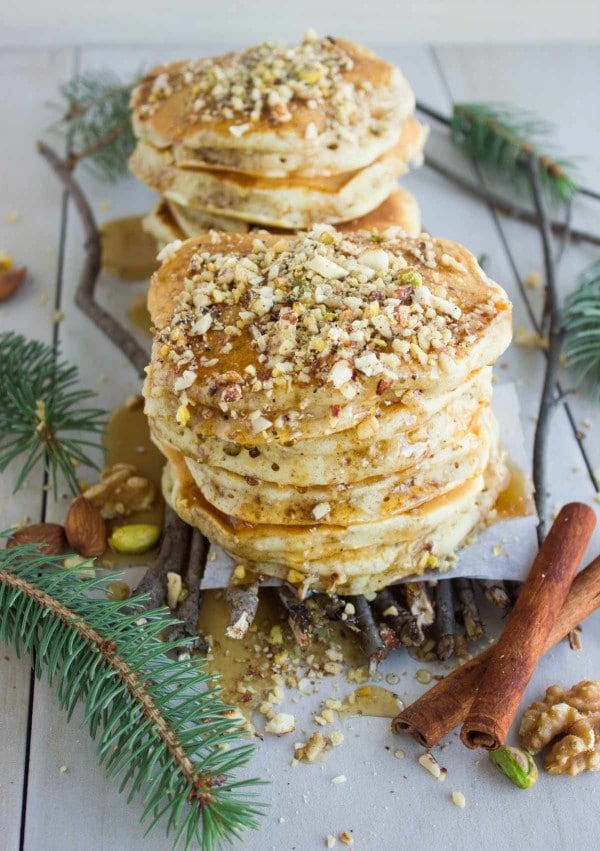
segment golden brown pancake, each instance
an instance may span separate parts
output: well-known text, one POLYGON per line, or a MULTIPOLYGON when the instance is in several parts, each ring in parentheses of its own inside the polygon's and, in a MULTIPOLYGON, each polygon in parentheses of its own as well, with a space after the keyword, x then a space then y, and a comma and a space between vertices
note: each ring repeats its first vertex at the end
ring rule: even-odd
POLYGON ((269 227, 292 229, 306 228, 317 222, 335 223, 365 215, 380 205, 394 190, 398 177, 406 171, 411 162, 420 161, 427 130, 411 116, 404 124, 399 142, 369 165, 359 169, 326 177, 304 177, 266 178, 234 172, 215 172, 200 168, 181 168, 175 162, 171 152, 139 142, 128 164, 133 174, 171 202, 198 210, 205 215, 226 216, 269 227))
POLYGON ((401 124, 414 110, 414 95, 399 70, 363 47, 341 39, 318 39, 309 35, 299 46, 289 47, 275 43, 262 44, 240 53, 176 62, 153 69, 132 93, 133 129, 140 140, 156 148, 171 149, 176 164, 220 168, 273 177, 295 174, 304 176, 334 174, 361 168, 371 163, 398 141, 401 124))
POLYGON ((150 288, 149 306, 157 332, 144 390, 151 432, 169 460, 163 480, 164 495, 180 516, 237 559, 249 562, 256 570, 308 587, 352 593, 372 592, 401 577, 445 565, 455 549, 484 522, 506 480, 506 466, 491 408, 491 366, 510 340, 511 306, 503 290, 486 277, 471 254, 460 245, 423 234, 411 239, 395 227, 379 232, 341 232, 320 224, 304 235, 212 233, 166 247, 150 288))
MULTIPOLYGON (((197 236, 210 230, 231 231, 245 233, 254 229, 250 223, 235 218, 215 217, 192 208, 162 200, 144 220, 144 228, 156 239, 159 249, 176 240, 183 240, 197 236)), ((402 187, 398 187, 379 207, 362 217, 342 223, 345 231, 383 231, 392 226, 400 227, 408 236, 417 236, 421 231, 420 211, 414 196, 402 187)), ((282 233, 289 233, 280 229, 267 229, 271 232, 282 233)))

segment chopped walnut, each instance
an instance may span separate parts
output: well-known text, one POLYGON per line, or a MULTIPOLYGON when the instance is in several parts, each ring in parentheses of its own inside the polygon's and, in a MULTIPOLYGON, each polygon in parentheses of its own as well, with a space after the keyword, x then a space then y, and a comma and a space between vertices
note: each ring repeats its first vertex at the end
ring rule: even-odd
POLYGON ((583 771, 600 771, 600 681, 583 681, 567 690, 555 684, 547 689, 544 700, 533 703, 523 715, 519 732, 522 747, 533 753, 539 752, 547 745, 553 743, 545 759, 544 766, 549 773, 575 775, 583 771))
POLYGON ((295 758, 308 763, 312 763, 325 753, 327 746, 327 740, 325 736, 318 732, 314 732, 306 744, 296 747, 295 752, 295 758))
POLYGON ((573 776, 585 770, 592 771, 600 770, 600 715, 596 714, 582 717, 568 729, 567 734, 553 745, 545 760, 544 767, 550 774, 568 774, 573 776))
POLYGON ((539 752, 548 744, 582 717, 578 710, 565 703, 558 703, 549 707, 544 703, 534 703, 524 714, 519 732, 522 747, 534 754, 539 752))
POLYGON ((136 468, 132 465, 126 464, 116 464, 102 471, 100 482, 87 489, 84 493, 85 498, 98 508, 104 518, 124 517, 147 509, 153 504, 156 497, 156 490, 154 484, 148 479, 137 474, 136 468))

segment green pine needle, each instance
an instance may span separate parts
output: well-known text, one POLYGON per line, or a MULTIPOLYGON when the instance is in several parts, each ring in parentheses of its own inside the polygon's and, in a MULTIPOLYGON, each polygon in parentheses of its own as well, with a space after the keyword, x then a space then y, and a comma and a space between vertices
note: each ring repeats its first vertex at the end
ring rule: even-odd
POLYGON ((256 828, 265 806, 255 800, 253 791, 259 780, 236 780, 230 775, 247 764, 255 748, 245 740, 240 715, 222 702, 215 678, 206 671, 202 659, 170 660, 166 654, 186 646, 187 638, 168 642, 161 639, 176 623, 165 610, 146 611, 141 619, 134 609, 144 598, 133 598, 125 602, 108 600, 98 594, 115 575, 81 580, 81 567, 65 571, 62 556, 48 557, 30 544, 0 551, 0 641, 12 646, 18 654, 23 650, 29 653, 38 679, 45 671, 49 684, 55 688, 61 707, 70 718, 78 702, 84 709, 83 724, 97 743, 97 757, 111 779, 120 781, 120 791, 128 790, 128 801, 140 794, 143 805, 141 820, 151 831, 162 818, 175 846, 189 847, 196 844, 207 851, 242 837, 244 830, 256 828))
POLYGON ((563 352, 567 359, 568 366, 572 369, 579 385, 586 379, 589 383, 591 394, 595 401, 600 402, 600 259, 595 262, 579 276, 577 289, 566 299, 563 320, 565 335, 563 352))
POLYGON ((111 71, 92 70, 79 74, 59 89, 65 103, 65 110, 59 125, 70 137, 72 152, 70 159, 72 165, 84 159, 97 178, 108 182, 115 182, 127 174, 127 162, 135 146, 135 139, 131 125, 130 96, 135 83, 124 83, 111 71))
POLYGON ((454 105, 451 123, 451 132, 453 140, 470 154, 481 165, 497 172, 520 190, 528 190, 527 171, 527 160, 533 152, 538 161, 543 188, 549 199, 555 202, 568 202, 579 189, 573 175, 573 162, 569 159, 553 157, 543 143, 552 130, 552 126, 529 112, 508 104, 458 103, 454 105))
POLYGON ((86 403, 97 396, 92 391, 77 389, 78 368, 58 359, 55 347, 9 332, 0 333, 0 472, 4 471, 12 460, 21 458, 21 466, 14 491, 20 490, 31 471, 42 462, 52 484, 55 499, 57 495, 60 472, 73 493, 79 493, 76 465, 96 466, 87 453, 88 448, 100 448, 100 439, 89 439, 103 432, 105 412, 99 408, 85 407, 86 403))

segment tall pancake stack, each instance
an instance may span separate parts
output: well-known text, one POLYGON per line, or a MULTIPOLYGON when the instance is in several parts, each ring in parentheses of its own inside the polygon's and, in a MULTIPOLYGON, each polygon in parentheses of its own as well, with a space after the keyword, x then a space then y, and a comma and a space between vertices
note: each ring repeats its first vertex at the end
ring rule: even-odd
POLYGON ((156 68, 145 77, 132 95, 133 127, 139 141, 129 163, 133 173, 159 193, 163 199, 146 220, 146 226, 162 245, 212 230, 246 232, 257 227, 279 232, 310 228, 314 223, 344 224, 344 230, 400 225, 410 236, 419 234, 420 218, 417 203, 407 191, 398 187, 397 178, 421 160, 427 130, 414 118, 414 94, 398 69, 356 44, 332 38, 318 39, 310 33, 299 46, 289 48, 273 42, 217 57, 176 62, 156 68))
POLYGON ((239 560, 307 589, 356 594, 375 591, 406 575, 442 566, 467 537, 487 520, 506 481, 506 467, 490 405, 492 365, 511 340, 511 307, 504 290, 487 278, 472 255, 459 245, 425 235, 410 239, 397 227, 378 233, 343 233, 321 224, 303 235, 210 233, 167 248, 150 288, 149 305, 157 332, 144 391, 151 430, 168 459, 163 484, 165 495, 178 514, 239 560))

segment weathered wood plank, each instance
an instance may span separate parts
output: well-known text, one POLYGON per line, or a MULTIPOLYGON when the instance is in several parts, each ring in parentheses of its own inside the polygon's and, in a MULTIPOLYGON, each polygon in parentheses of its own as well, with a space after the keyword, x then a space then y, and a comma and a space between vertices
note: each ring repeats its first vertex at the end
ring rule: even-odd
MULTIPOLYGON (((73 50, 47 50, 42 52, 0 53, 0 77, 2 81, 2 183, 0 207, 0 247, 13 256, 15 265, 28 266, 28 277, 20 292, 9 301, 0 305, 0 331, 13 330, 49 342, 52 338, 57 262, 61 225, 61 191, 35 152, 35 141, 55 118, 43 106, 55 96, 57 86, 70 76, 72 67, 73 50)), ((8 851, 16 851, 19 845, 30 692, 30 669, 28 657, 18 660, 12 650, 0 645, 0 732, 2 756, 0 762, 0 821, 2 828, 0 846, 8 851)), ((19 467, 14 463, 1 477, 0 498, 0 530, 30 518, 36 521, 41 518, 43 478, 40 470, 33 472, 26 486, 18 494, 12 495, 19 467)))

